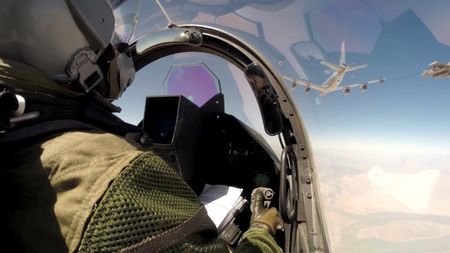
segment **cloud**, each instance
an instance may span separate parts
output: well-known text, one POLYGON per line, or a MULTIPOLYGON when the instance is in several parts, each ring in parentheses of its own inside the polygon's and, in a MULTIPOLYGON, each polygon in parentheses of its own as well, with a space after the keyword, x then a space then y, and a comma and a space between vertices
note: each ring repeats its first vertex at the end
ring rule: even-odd
POLYGON ((431 194, 437 178, 440 173, 440 171, 432 169, 433 170, 426 170, 411 174, 393 173, 385 172, 379 165, 375 165, 368 173, 369 180, 384 191, 385 191, 407 207, 416 212, 426 209, 429 205, 431 194))

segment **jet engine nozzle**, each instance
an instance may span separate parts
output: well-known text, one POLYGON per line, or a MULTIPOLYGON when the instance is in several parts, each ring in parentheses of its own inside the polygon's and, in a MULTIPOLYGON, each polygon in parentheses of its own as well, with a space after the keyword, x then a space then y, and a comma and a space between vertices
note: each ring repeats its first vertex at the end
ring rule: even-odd
POLYGON ((350 89, 351 88, 347 87, 342 90, 342 91, 344 95, 348 95, 350 93, 350 89))
POLYGON ((305 95, 306 94, 310 93, 311 89, 310 87, 305 87, 304 90, 305 95))
POLYGON ((361 92, 365 92, 368 88, 368 85, 366 83, 362 83, 362 85, 361 83, 359 87, 361 91, 361 92))

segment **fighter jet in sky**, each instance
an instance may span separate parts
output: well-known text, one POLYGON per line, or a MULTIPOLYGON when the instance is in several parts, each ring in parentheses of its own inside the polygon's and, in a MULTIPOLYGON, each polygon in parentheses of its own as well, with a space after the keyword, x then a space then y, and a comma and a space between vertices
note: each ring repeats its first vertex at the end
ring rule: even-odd
POLYGON ((295 80, 289 77, 284 76, 283 78, 291 82, 293 87, 297 85, 301 85, 305 87, 305 93, 309 93, 312 89, 320 91, 320 96, 323 96, 329 93, 336 91, 342 90, 344 95, 348 95, 351 88, 358 87, 363 91, 367 90, 369 84, 377 83, 381 84, 384 83, 384 79, 381 79, 349 85, 340 85, 346 73, 355 70, 364 68, 368 66, 368 64, 352 66, 345 64, 345 41, 343 41, 341 45, 340 61, 339 64, 335 64, 324 61, 320 63, 335 71, 323 84, 319 85, 315 84, 302 80, 295 80))
POLYGON ((450 63, 441 63, 437 61, 433 61, 435 62, 430 63, 426 69, 422 72, 422 76, 424 77, 443 78, 449 78, 450 76, 450 63))

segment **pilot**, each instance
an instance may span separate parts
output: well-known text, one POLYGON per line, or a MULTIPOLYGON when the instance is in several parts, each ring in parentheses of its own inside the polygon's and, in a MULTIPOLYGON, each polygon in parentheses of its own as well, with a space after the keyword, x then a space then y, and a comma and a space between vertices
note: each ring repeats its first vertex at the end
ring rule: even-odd
MULTIPOLYGON (((119 110, 111 103, 131 84, 135 72, 128 45, 116 37, 114 15, 108 2, 100 0, 3 0, 0 15, 0 132, 1 172, 0 180, 2 205, 1 218, 5 234, 0 245, 0 251, 25 252, 101 252, 105 251, 142 252, 230 252, 229 248, 217 235, 216 229, 193 191, 161 158, 149 151, 144 151, 149 141, 139 128, 125 123, 112 114, 119 110)), ((272 236, 279 222, 277 210, 262 207, 262 189, 257 188, 252 195, 250 228, 244 234, 234 252, 282 252, 272 236)))

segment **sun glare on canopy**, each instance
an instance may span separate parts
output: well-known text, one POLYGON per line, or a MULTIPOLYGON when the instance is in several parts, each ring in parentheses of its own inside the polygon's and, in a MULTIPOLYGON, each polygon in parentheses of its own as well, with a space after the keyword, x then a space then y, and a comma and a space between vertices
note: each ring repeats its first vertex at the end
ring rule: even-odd
POLYGON ((216 76, 202 63, 190 63, 186 64, 178 64, 171 67, 164 81, 164 86, 168 95, 183 95, 198 106, 201 106, 215 95, 221 92, 220 83, 216 76))

